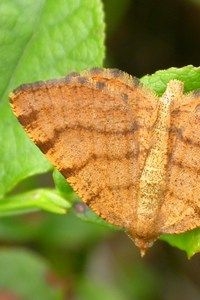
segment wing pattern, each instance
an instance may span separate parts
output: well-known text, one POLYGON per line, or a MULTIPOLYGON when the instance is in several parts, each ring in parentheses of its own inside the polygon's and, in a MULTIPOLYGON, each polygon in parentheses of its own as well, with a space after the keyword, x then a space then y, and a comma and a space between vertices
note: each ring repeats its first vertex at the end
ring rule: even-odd
POLYGON ((134 217, 140 172, 143 167, 148 150, 151 137, 151 129, 157 117, 158 99, 153 93, 142 87, 136 79, 116 69, 94 69, 80 74, 73 73, 62 79, 27 85, 19 88, 11 95, 12 106, 20 122, 25 128, 29 136, 49 159, 55 167, 59 169, 81 198, 99 215, 114 224, 127 228, 134 217))
POLYGON ((198 93, 192 93, 183 96, 177 101, 176 106, 173 110, 171 116, 170 145, 168 171, 168 180, 167 189, 164 202, 161 210, 162 230, 161 228, 162 233, 180 233, 200 226, 200 108, 200 97, 198 93))

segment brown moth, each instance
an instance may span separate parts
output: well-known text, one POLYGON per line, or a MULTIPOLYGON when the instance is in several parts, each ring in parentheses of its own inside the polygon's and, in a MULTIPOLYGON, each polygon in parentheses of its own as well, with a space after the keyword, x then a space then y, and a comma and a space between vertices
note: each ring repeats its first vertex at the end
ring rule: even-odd
POLYGON ((140 250, 142 255, 162 233, 180 233, 200 226, 200 92, 183 94, 183 82, 176 80, 171 80, 168 84, 165 92, 160 99, 149 89, 142 86, 136 78, 116 69, 102 69, 96 68, 89 71, 85 71, 79 74, 73 72, 63 79, 40 82, 21 86, 10 95, 13 111, 29 136, 54 165, 64 176, 84 202, 100 216, 112 224, 123 227, 140 250))

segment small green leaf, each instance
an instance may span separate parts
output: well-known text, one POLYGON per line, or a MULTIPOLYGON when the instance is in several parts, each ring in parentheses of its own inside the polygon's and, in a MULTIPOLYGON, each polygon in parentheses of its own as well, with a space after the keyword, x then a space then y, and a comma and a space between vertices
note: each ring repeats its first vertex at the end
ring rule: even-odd
POLYGON ((55 1, 36 0, 38 1, 1 0, 0 5, 1 16, 0 21, 1 34, 0 37, 0 72, 1 76, 0 87, 0 159, 0 198, 20 181, 28 176, 45 172, 51 169, 51 166, 35 145, 28 139, 16 120, 13 115, 8 104, 8 94, 12 89, 20 84, 40 80, 58 77, 66 75, 70 71, 83 69, 101 65, 104 55, 104 26, 102 4, 100 0, 87 0, 77 1, 71 0, 65 1, 59 0, 55 1))
POLYGON ((200 88, 200 67, 195 67, 191 65, 181 68, 171 68, 164 70, 160 70, 151 75, 147 75, 141 78, 141 82, 152 89, 160 96, 165 91, 167 83, 172 79, 177 79, 183 81, 184 83, 185 92, 188 92, 200 88))
POLYGON ((0 201, 0 216, 5 216, 23 213, 25 212, 29 212, 35 210, 42 209, 50 212, 63 214, 67 212, 65 211, 70 208, 71 204, 64 199, 63 198, 57 191, 48 189, 36 189, 32 191, 31 191, 21 194, 19 194, 15 196, 11 196, 0 201))
POLYGON ((73 203, 77 197, 70 185, 69 185, 67 181, 61 173, 55 169, 53 173, 53 178, 55 185, 56 189, 60 192, 59 193, 63 195, 63 197, 67 198, 69 202, 71 202, 73 203))
POLYGON ((160 239, 165 241, 169 243, 171 245, 177 247, 182 250, 186 251, 187 254, 190 259, 194 254, 195 254, 200 252, 200 229, 197 228, 197 229, 180 234, 173 235, 167 234, 169 235, 162 235, 160 239))

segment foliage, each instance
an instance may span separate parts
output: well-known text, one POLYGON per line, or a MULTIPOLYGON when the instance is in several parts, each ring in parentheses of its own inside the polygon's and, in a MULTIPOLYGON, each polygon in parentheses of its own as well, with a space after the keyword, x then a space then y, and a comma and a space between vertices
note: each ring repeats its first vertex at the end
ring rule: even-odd
POLYGON ((0 107, 1 114, 0 133, 0 144, 4 145, 0 150, 1 163, 0 182, 0 197, 13 188, 18 182, 27 177, 36 174, 45 172, 51 169, 50 165, 35 146, 26 137, 23 131, 12 114, 8 105, 8 93, 15 87, 22 83, 45 79, 53 78, 66 75, 69 71, 73 70, 77 71, 89 67, 101 65, 104 54, 104 27, 102 11, 102 6, 100 0, 92 0, 78 1, 70 0, 64 3, 62 0, 56 1, 19 1, 5 0, 0 3, 1 16, 0 23, 1 32, 0 41, 0 52, 1 56, 0 67, 0 71, 3 76, 0 85, 0 96, 1 100, 0 107))
MULTIPOLYGON (((51 222, 56 218, 57 222, 61 222, 59 228, 55 228, 52 224, 47 223, 44 227, 54 228, 55 232, 50 233, 58 243, 65 238, 70 245, 70 237, 77 235, 77 244, 80 245, 82 240, 89 235, 94 239, 95 233, 98 238, 112 232, 113 228, 108 225, 89 210, 85 208, 79 211, 74 210, 74 203, 79 203, 79 199, 67 184, 65 180, 58 171, 53 171, 54 188, 50 189, 38 187, 28 191, 24 179, 32 180, 31 176, 45 173, 53 170, 53 168, 33 143, 28 139, 11 112, 8 102, 8 94, 13 88, 22 83, 48 79, 63 76, 70 71, 79 71, 83 69, 102 65, 104 54, 104 26, 102 4, 100 0, 64 1, 42 0, 32 1, 2 0, 0 4, 1 17, 0 22, 1 33, 0 38, 0 53, 1 57, 0 66, 1 77, 0 88, 0 197, 0 216, 9 216, 42 209, 50 212, 63 214, 72 207, 71 212, 65 218, 52 217, 51 222), (82 222, 79 228, 80 235, 73 228, 73 223, 66 223, 74 213, 86 221, 92 222, 96 231, 92 232, 82 222), (98 228, 99 223, 104 225, 103 229, 98 228), (66 229, 69 235, 63 234, 66 229)), ((13 278, 20 274, 27 284, 26 276, 32 276, 31 271, 40 279, 46 267, 46 263, 38 261, 31 253, 10 252, 6 250, 0 253, 0 269, 4 270, 5 266, 12 263, 14 267, 13 274, 8 270, 4 277, 5 281, 1 282, 1 273, 0 277, 0 286, 6 289, 10 287, 12 291, 25 295, 29 299, 36 299, 27 296, 31 291, 33 287, 27 285, 28 292, 19 284, 13 278), (26 274, 23 268, 24 264, 30 265, 30 274, 26 274), (13 286, 6 283, 13 282, 13 286)), ((175 68, 159 71, 154 74, 145 76, 141 79, 143 83, 161 95, 170 79, 175 78, 182 80, 185 85, 185 91, 190 91, 200 88, 200 69, 192 66, 187 66, 179 69, 175 68)), ((15 235, 22 241, 28 241, 40 235, 44 229, 33 228, 29 230, 19 223, 15 223, 15 219, 10 218, 8 223, 5 218, 1 222, 0 237, 13 240, 15 235)), ((179 235, 165 235, 161 239, 187 252, 189 257, 200 251, 200 234, 198 228, 196 230, 179 235)), ((60 299, 61 295, 59 289, 55 291, 50 287, 46 288, 43 279, 35 285, 39 294, 47 295, 37 299, 60 299)), ((94 288, 83 280, 78 287, 83 300, 84 289, 90 290, 89 295, 94 295, 94 288)), ((105 291, 108 299, 119 299, 115 292, 105 291)), ((42 236, 44 248, 48 247, 44 239, 48 239, 48 230, 44 230, 46 234, 42 236)), ((97 290, 102 288, 96 286, 97 290)))

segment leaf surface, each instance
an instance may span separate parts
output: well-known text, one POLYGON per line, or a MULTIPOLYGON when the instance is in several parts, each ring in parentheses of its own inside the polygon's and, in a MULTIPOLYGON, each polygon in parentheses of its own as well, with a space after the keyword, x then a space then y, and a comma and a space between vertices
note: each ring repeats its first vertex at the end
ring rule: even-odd
POLYGON ((100 0, 89 0, 79 1, 70 0, 66 1, 40 0, 32 1, 2 0, 0 4, 1 17, 0 22, 1 33, 0 38, 0 73, 2 74, 0 84, 0 146, 0 194, 0 199, 7 192, 23 179, 35 174, 43 173, 50 170, 51 166, 35 145, 29 140, 11 112, 8 102, 8 93, 19 84, 63 76, 72 70, 76 71, 92 67, 101 65, 104 54, 104 27, 102 5, 100 0))

